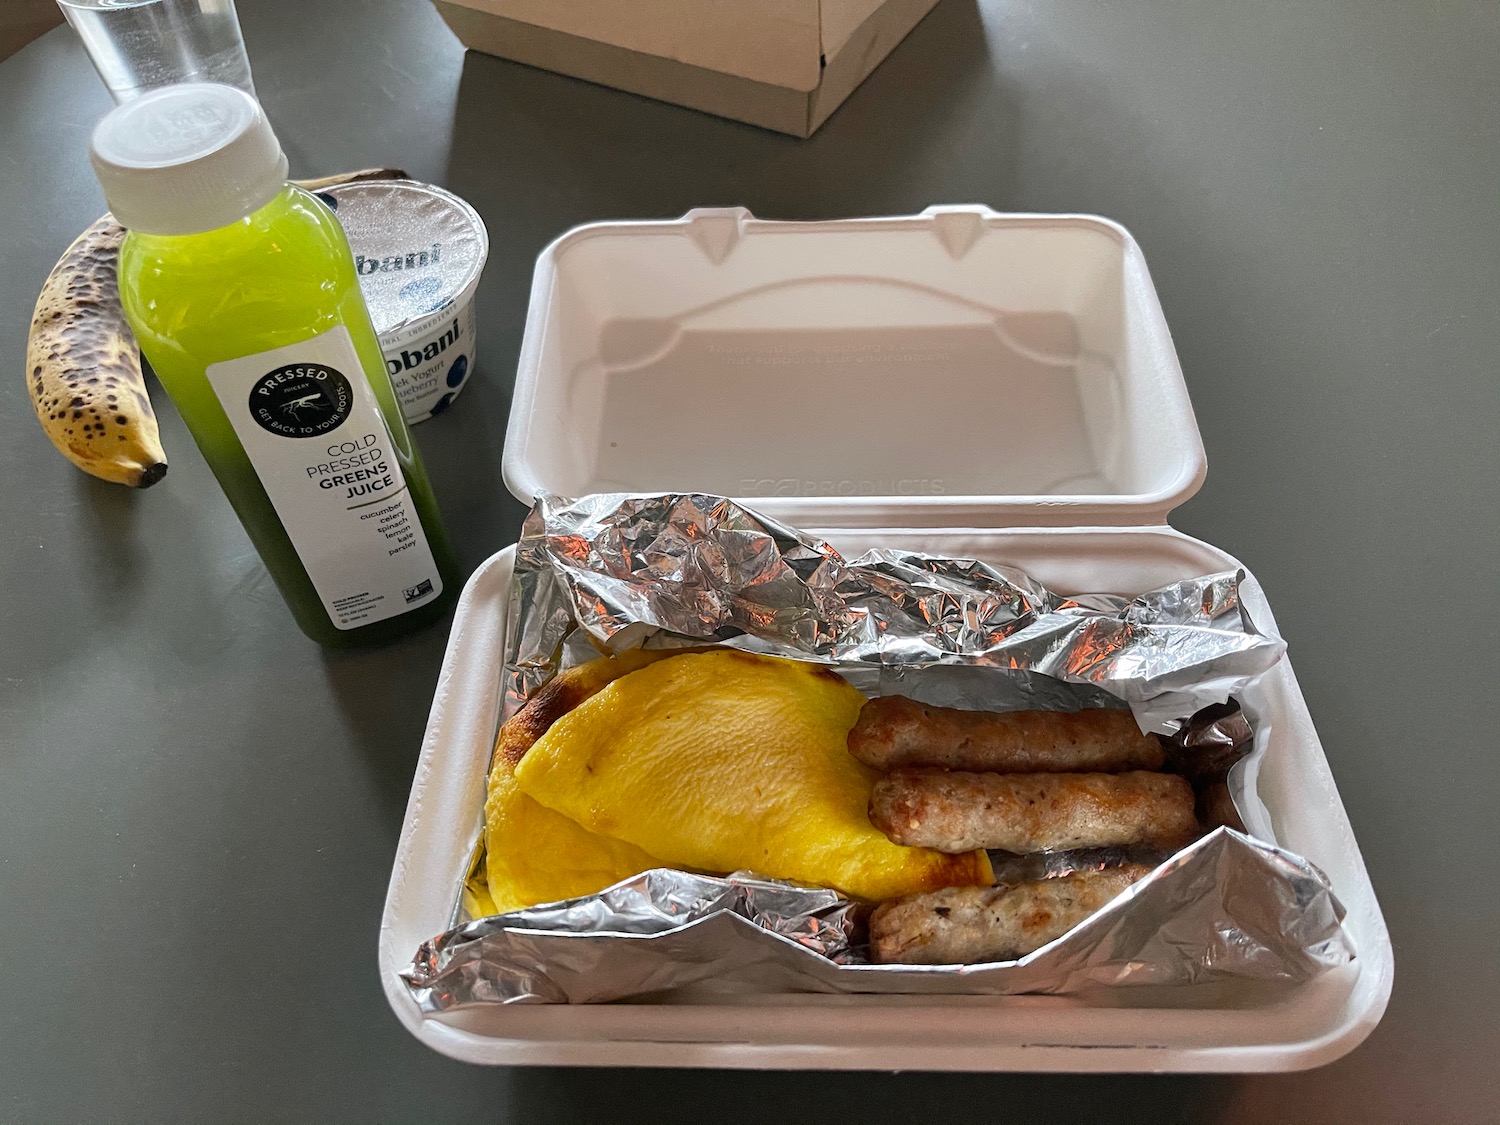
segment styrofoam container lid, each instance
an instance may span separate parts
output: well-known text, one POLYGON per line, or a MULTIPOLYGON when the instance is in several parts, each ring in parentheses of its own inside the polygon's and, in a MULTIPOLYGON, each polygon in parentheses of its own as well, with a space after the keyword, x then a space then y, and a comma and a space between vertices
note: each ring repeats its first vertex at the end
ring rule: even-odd
POLYGON ((698 490, 732 496, 799 527, 1155 525, 1200 487, 1207 464, 1175 350, 1142 253, 1127 230, 1097 216, 1000 214, 980 206, 934 207, 917 216, 802 223, 758 220, 743 209, 698 210, 674 221, 598 223, 574 229, 549 246, 538 259, 503 459, 506 483, 519 498, 615 491, 698 490))

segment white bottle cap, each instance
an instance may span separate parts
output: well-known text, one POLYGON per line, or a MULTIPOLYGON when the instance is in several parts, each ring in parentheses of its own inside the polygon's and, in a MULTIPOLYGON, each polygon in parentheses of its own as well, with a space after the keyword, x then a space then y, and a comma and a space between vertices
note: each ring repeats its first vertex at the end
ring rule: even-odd
POLYGON ((288 163, 258 101, 240 89, 214 83, 186 83, 160 88, 115 107, 98 123, 91 138, 90 158, 112 213, 125 228, 148 234, 181 235, 217 229, 245 217, 273 199, 285 183, 288 163))

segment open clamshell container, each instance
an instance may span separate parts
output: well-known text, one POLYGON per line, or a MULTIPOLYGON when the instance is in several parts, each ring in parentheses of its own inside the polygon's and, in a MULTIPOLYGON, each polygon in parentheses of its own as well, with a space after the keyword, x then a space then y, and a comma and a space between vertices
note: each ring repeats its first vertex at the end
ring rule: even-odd
MULTIPOLYGON (((725 495, 827 540, 847 557, 880 545, 1018 566, 1054 590, 1136 593, 1242 563, 1165 525, 1169 511, 1199 488, 1206 458, 1168 329, 1139 247, 1121 226, 1086 216, 1002 215, 980 207, 939 207, 912 217, 809 223, 759 221, 743 210, 698 210, 677 221, 593 224, 569 232, 544 251, 537 267, 504 456, 504 478, 517 497, 691 490, 725 495)), ((1319 1066, 1353 1049, 1381 1017, 1392 985, 1391 941, 1289 660, 1264 673, 1246 696, 1266 746, 1254 781, 1271 823, 1249 826, 1322 867, 1346 909, 1356 960, 1304 984, 1141 987, 1062 996, 945 996, 670 993, 646 1004, 492 1006, 423 1018, 399 976, 421 942, 448 928, 479 830, 487 767, 499 715, 512 547, 479 567, 462 595, 434 702, 386 902, 380 944, 382 983, 399 1018, 422 1042, 452 1057, 480 1063, 897 1069, 1123 1071, 1275 1071, 1319 1066)))

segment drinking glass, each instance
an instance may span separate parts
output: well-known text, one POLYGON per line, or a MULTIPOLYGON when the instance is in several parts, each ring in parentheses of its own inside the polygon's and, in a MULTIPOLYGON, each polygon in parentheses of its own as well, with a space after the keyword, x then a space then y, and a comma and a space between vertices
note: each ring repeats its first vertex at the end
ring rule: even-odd
POLYGON ((122 102, 156 87, 182 82, 205 81, 237 86, 254 96, 255 91, 233 0, 57 0, 62 11, 84 43, 87 53, 116 102, 122 102))

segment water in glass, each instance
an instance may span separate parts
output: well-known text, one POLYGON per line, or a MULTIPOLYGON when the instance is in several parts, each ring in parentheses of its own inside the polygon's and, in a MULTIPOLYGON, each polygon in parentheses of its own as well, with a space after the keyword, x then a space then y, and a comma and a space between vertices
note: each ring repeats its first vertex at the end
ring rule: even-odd
POLYGON ((250 69, 232 0, 57 0, 68 21, 82 39, 90 58, 117 103, 159 86, 188 81, 208 81, 234 85, 254 95, 250 69))

